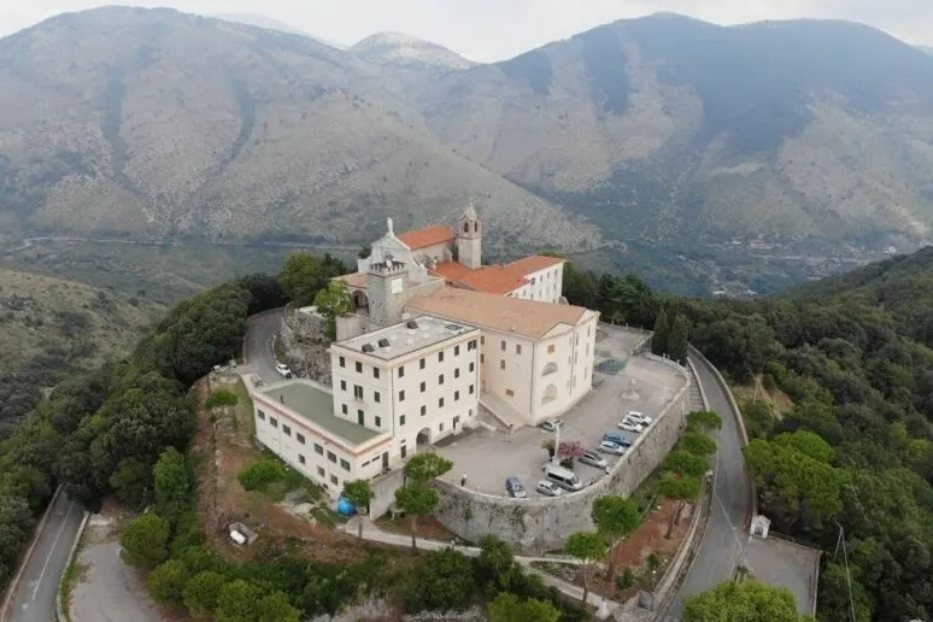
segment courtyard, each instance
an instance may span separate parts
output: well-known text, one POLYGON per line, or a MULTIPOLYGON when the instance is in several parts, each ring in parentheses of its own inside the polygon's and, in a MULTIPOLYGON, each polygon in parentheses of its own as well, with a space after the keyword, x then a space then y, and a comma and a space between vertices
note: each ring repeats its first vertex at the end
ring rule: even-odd
MULTIPOLYGON (((594 389, 575 406, 560 418, 565 422, 560 431, 560 442, 580 442, 586 449, 595 450, 604 432, 623 433, 633 444, 640 434, 617 429, 617 422, 629 411, 638 411, 653 419, 653 424, 641 433, 651 434, 660 414, 683 386, 686 381, 669 366, 641 355, 630 356, 645 337, 622 330, 600 330, 605 333, 597 342, 596 370, 593 375, 594 389)), ((454 462, 454 469, 441 478, 457 486, 466 476, 466 488, 487 494, 506 496, 505 481, 508 476, 518 476, 531 497, 541 496, 534 490, 538 481, 543 480, 542 467, 549 457, 544 443, 555 440, 555 433, 532 427, 521 428, 511 433, 479 427, 438 443, 434 448, 439 454, 454 462)), ((574 470, 586 485, 606 475, 604 470, 575 462, 574 470)), ((620 458, 607 454, 600 454, 611 465, 620 458)))

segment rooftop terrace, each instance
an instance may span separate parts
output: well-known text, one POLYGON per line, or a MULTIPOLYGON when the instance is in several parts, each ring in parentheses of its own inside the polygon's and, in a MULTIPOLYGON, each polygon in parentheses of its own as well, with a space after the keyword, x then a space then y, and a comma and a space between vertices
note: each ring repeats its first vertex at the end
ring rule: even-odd
POLYGON ((333 413, 333 396, 306 380, 297 379, 274 384, 258 392, 283 406, 325 431, 338 437, 353 446, 359 446, 385 433, 380 432, 337 417, 333 413))
POLYGON ((385 360, 389 360, 427 348, 461 336, 476 329, 469 326, 430 316, 418 316, 401 323, 340 342, 334 345, 385 360))

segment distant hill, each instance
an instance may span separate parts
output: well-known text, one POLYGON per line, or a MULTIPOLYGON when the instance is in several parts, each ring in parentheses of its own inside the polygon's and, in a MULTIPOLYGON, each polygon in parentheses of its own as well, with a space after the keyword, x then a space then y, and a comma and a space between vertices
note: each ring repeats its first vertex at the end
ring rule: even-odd
POLYGON ((436 68, 457 70, 475 67, 478 63, 469 60, 442 46, 400 33, 387 32, 371 35, 349 48, 351 53, 370 62, 409 67, 436 68))
POLYGON ((290 34, 295 34, 309 37, 321 43, 337 49, 345 49, 346 46, 336 44, 301 30, 275 19, 260 15, 250 14, 230 13, 212 16, 218 19, 226 21, 278 31, 290 34))

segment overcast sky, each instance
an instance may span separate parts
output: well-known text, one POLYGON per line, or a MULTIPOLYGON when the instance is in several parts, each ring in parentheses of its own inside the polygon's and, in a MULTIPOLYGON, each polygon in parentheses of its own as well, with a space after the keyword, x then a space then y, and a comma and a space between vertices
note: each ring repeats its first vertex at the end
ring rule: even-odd
MULTIPOLYGON (((597 25, 623 18, 639 16, 659 11, 678 12, 723 25, 761 20, 807 17, 848 19, 876 26, 910 43, 933 45, 933 0, 177 0, 173 2, 139 2, 127 0, 121 4, 140 6, 170 6, 184 11, 209 15, 228 13, 251 13, 273 18, 308 33, 339 44, 351 44, 374 32, 398 31, 440 43, 474 60, 489 61, 504 59, 551 41, 564 38, 597 25)), ((0 37, 62 12, 76 11, 101 5, 90 0, 0 0, 0 37)))

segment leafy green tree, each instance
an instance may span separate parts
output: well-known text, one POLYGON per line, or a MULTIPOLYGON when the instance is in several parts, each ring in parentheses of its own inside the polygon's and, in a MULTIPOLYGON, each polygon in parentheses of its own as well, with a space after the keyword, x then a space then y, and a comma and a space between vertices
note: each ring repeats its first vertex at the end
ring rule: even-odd
POLYGON ((423 483, 414 482, 404 485, 395 492, 396 505, 410 517, 411 536, 413 549, 417 547, 416 543, 417 521, 418 517, 428 515, 437 508, 439 501, 439 496, 436 490, 423 483))
POLYGON ((700 456, 707 456, 716 453, 716 444, 714 440, 704 434, 696 432, 686 432, 681 438, 678 445, 681 450, 700 456))
POLYGON ((256 273, 242 277, 237 283, 250 293, 250 300, 247 312, 250 315, 285 306, 290 299, 276 278, 266 274, 256 273))
POLYGON ((776 588, 767 586, 751 579, 740 582, 727 581, 707 591, 685 598, 684 603, 684 622, 733 622, 737 620, 744 622, 801 622, 813 619, 798 615, 794 595, 785 587, 776 588))
POLYGON ((404 466, 404 472, 407 477, 417 483, 426 484, 450 471, 453 467, 453 462, 435 453, 419 453, 412 457, 404 466))
POLYGON ((148 592, 156 602, 167 604, 177 604, 182 602, 184 590, 189 580, 189 572, 182 561, 173 559, 156 566, 147 579, 146 586, 148 592))
POLYGON ((215 389, 210 395, 208 399, 205 403, 205 408, 212 409, 220 407, 230 407, 238 405, 238 396, 232 391, 225 389, 215 389))
POLYGON ((257 461, 241 469, 237 474, 237 479, 246 491, 257 491, 264 492, 273 484, 284 480, 286 476, 286 471, 284 466, 277 459, 271 458, 265 458, 257 461))
MULTIPOLYGON (((359 514, 363 514, 358 510, 368 508, 371 501, 375 496, 370 483, 368 480, 357 480, 345 482, 341 495, 357 508, 359 514)), ((363 530, 363 522, 361 519, 358 524, 358 538, 362 540, 363 530)))
POLYGON ((258 618, 258 605, 264 595, 262 589, 256 585, 242 579, 237 579, 225 584, 219 591, 217 599, 217 606, 214 613, 214 622, 255 622, 258 618))
POLYGON ((475 573, 480 586, 489 594, 501 591, 510 591, 521 570, 517 565, 512 551, 508 544, 494 534, 488 534, 480 540, 480 551, 475 563, 475 573))
POLYGON ((109 479, 109 483, 114 489, 118 497, 129 506, 135 508, 141 508, 150 497, 152 476, 150 465, 134 458, 127 458, 121 462, 109 479))
POLYGON ((128 565, 144 568, 153 568, 167 558, 168 554, 167 546, 171 529, 167 520, 155 514, 151 513, 131 520, 125 524, 121 538, 121 556, 128 565))
POLYGON ((637 530, 641 523, 641 514, 637 503, 633 500, 618 496, 604 496, 596 499, 592 507, 591 515, 598 532, 609 541, 609 573, 611 580, 615 579, 615 549, 620 541, 637 530))
POLYGON ((197 618, 207 618, 212 616, 217 606, 217 601, 220 591, 226 582, 226 578, 218 572, 210 570, 204 570, 190 578, 183 591, 183 600, 191 615, 197 618))
POLYGON ((175 520, 185 509, 189 505, 192 493, 192 484, 188 466, 183 455, 174 448, 168 448, 160 457, 153 468, 156 502, 161 514, 171 519, 175 520))
POLYGON ((675 502, 675 509, 671 516, 665 536, 666 539, 671 539, 674 527, 678 522, 683 509, 688 501, 695 499, 699 496, 702 488, 701 478, 697 477, 684 477, 671 473, 664 473, 658 485, 658 494, 664 498, 675 502))
POLYGON ((690 330, 690 324, 686 317, 681 314, 677 314, 674 318, 671 325, 670 331, 667 337, 667 350, 666 354, 673 360, 683 364, 686 363, 688 351, 690 330))
POLYGON ((257 604, 258 622, 300 622, 302 612, 290 605, 287 595, 280 591, 276 591, 263 597, 257 604))
POLYGON ((682 477, 691 477, 698 478, 704 475, 711 469, 707 459, 690 452, 679 450, 669 454, 665 460, 664 465, 665 469, 682 477))
POLYGON ((591 567, 605 557, 607 553, 607 546, 603 537, 595 532, 577 532, 570 535, 565 544, 564 549, 567 554, 582 561, 583 591, 581 603, 586 606, 589 591, 591 567))
POLYGON ((558 622, 560 615, 559 611, 550 603, 535 599, 531 599, 523 601, 511 593, 503 592, 487 604, 487 612, 491 622, 558 622))
POLYGON ((408 613, 417 613, 423 611, 445 611, 452 610, 461 611, 467 609, 472 602, 476 586, 473 573, 473 567, 470 559, 458 551, 451 548, 447 548, 428 553, 423 564, 414 573, 410 575, 403 588, 402 601, 404 611, 408 613))
POLYGON ((690 412, 686 415, 687 427, 687 431, 705 433, 722 428, 722 420, 719 414, 713 411, 704 410, 690 412))
POLYGON ((313 255, 303 252, 297 252, 289 255, 278 276, 278 281, 290 299, 298 306, 307 306, 313 304, 316 295, 326 284, 320 259, 313 255))
POLYGON ((672 325, 666 310, 661 310, 655 322, 651 339, 651 350, 654 354, 661 355, 666 355, 669 351, 669 341, 672 329, 672 325))
POLYGON ((328 336, 332 339, 336 339, 336 318, 351 313, 354 309, 354 304, 346 283, 338 280, 332 280, 322 289, 318 292, 314 299, 314 304, 326 318, 328 322, 328 336))

